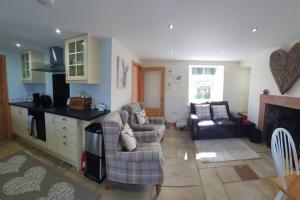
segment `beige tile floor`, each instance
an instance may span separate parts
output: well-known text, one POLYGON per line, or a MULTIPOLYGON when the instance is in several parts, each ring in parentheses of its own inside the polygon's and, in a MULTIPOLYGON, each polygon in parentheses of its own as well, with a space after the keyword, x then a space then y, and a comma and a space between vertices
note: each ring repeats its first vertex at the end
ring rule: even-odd
MULTIPOLYGON (((274 183, 274 177, 276 173, 271 156, 270 149, 263 144, 253 144, 246 139, 242 139, 248 146, 261 155, 261 159, 240 161, 234 161, 214 163, 203 163, 196 159, 196 148, 187 131, 179 131, 172 129, 167 129, 162 146, 165 158, 172 163, 181 162, 180 167, 194 165, 193 172, 195 177, 199 177, 199 181, 194 183, 190 186, 163 186, 161 193, 157 196, 152 186, 133 186, 114 183, 112 190, 107 191, 103 184, 98 184, 93 182, 76 172, 75 168, 35 148, 20 141, 8 141, 0 142, 0 159, 17 152, 25 150, 30 153, 36 158, 45 163, 56 168, 70 178, 88 188, 92 191, 101 194, 103 200, 158 200, 172 199, 173 200, 224 200, 229 199, 234 200, 247 199, 263 200, 274 199, 278 190, 274 183), (233 167, 238 165, 248 165, 256 174, 260 178, 255 180, 243 181, 236 172, 233 167), (187 162, 186 165, 182 162, 187 162)), ((170 185, 177 185, 176 180, 169 179, 170 185)), ((184 179, 182 183, 189 183, 184 179)), ((188 172, 187 175, 192 176, 188 172)), ((182 168, 177 171, 182 171, 182 168)))

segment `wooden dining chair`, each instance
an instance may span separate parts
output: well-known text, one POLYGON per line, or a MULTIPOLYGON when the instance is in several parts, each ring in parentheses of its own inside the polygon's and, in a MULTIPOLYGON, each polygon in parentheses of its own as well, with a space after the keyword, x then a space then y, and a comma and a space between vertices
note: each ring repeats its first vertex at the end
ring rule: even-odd
POLYGON ((273 158, 278 175, 278 178, 276 182, 281 191, 276 195, 275 200, 279 200, 284 199, 286 195, 291 194, 289 193, 293 191, 288 190, 291 182, 299 178, 299 163, 295 146, 294 142, 290 134, 286 129, 282 128, 277 128, 273 133, 271 143, 272 156, 273 158))

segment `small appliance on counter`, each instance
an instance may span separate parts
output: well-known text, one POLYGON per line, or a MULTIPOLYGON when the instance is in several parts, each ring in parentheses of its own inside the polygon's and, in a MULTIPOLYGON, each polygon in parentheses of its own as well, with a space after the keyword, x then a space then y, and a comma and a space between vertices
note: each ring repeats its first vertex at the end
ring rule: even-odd
POLYGON ((70 99, 69 108, 73 109, 84 110, 89 110, 91 106, 92 100, 93 99, 89 97, 87 98, 75 97, 71 97, 70 99))
POLYGON ((40 95, 39 93, 32 93, 33 103, 34 107, 40 107, 41 100, 40 95))
POLYGON ((89 178, 99 183, 100 183, 104 180, 106 173, 105 163, 104 148, 104 143, 102 127, 100 123, 93 123, 91 124, 85 128, 85 162, 86 162, 85 166, 84 175, 89 178))
POLYGON ((41 97, 41 107, 44 108, 50 108, 52 105, 52 101, 50 96, 48 95, 41 95, 40 99, 41 97))

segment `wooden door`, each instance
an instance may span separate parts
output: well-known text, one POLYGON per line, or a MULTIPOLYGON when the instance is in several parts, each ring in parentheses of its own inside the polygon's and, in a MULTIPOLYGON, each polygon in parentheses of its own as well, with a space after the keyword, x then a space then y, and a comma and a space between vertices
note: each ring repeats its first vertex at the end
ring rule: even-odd
POLYGON ((163 67, 147 67, 145 68, 141 68, 140 91, 140 93, 141 101, 145 103, 145 110, 148 116, 153 117, 164 117, 164 105, 165 101, 164 99, 165 93, 165 89, 164 85, 165 81, 165 68, 163 67))
POLYGON ((133 103, 138 102, 140 102, 140 83, 141 69, 141 65, 133 61, 132 64, 132 101, 133 103))
POLYGON ((11 137, 11 126, 9 110, 8 99, 7 79, 6 70, 5 60, 5 56, 0 55, 0 140, 6 139, 11 137))

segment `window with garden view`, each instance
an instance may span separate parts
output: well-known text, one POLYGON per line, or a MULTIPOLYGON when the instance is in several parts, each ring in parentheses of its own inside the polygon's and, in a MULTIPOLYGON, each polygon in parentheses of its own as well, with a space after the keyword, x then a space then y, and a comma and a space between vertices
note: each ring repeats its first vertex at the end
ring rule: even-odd
POLYGON ((194 65, 190 65, 189 68, 189 102, 198 103, 200 103, 210 101, 222 101, 223 99, 224 74, 224 66, 206 66, 194 65))

